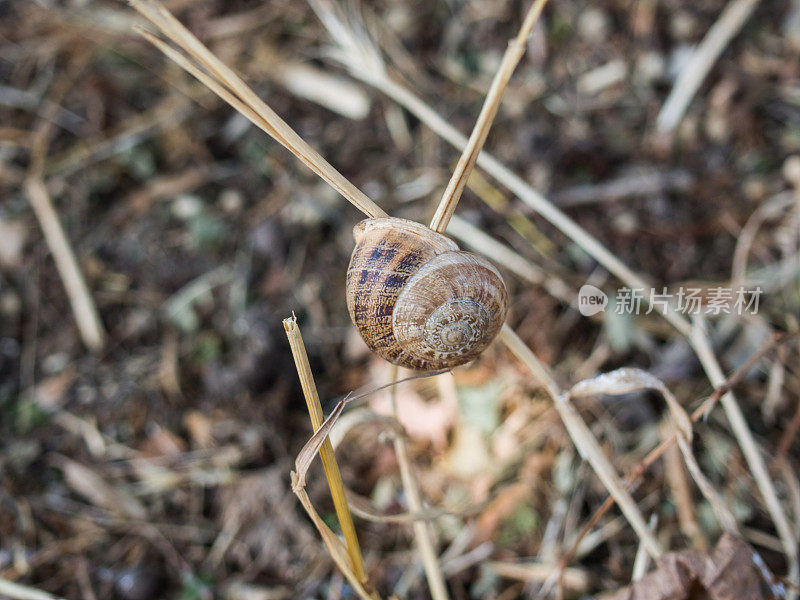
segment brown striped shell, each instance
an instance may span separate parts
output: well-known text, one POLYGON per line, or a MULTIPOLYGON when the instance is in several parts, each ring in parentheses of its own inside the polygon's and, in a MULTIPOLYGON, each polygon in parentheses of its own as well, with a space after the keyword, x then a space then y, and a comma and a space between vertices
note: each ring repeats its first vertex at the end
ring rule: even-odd
POLYGON ((353 322, 369 348, 391 363, 414 369, 429 370, 457 366, 476 358, 496 336, 505 319, 508 298, 504 283, 498 271, 485 259, 463 251, 449 238, 413 221, 397 218, 368 218, 354 226, 354 236, 356 243, 347 272, 347 304, 353 322))

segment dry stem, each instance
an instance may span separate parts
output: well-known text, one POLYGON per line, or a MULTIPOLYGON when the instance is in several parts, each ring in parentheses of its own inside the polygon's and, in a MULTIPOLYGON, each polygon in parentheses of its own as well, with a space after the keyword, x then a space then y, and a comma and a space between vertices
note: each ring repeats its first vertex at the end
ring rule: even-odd
MULTIPOLYGON (((710 408, 718 401, 720 397, 735 385, 762 358, 778 343, 788 338, 785 334, 776 334, 746 361, 721 385, 691 414, 691 421, 695 423, 708 414, 710 408)), ((665 439, 634 467, 626 478, 625 483, 627 489, 632 490, 647 470, 670 448, 677 442, 677 433, 674 433, 665 439)), ((578 535, 560 561, 560 569, 564 569, 571 561, 576 552, 581 541, 597 524, 614 504, 614 498, 610 495, 595 512, 578 535)))
POLYGON ((16 600, 60 600, 55 596, 43 591, 34 588, 9 581, 4 579, 0 579, 0 594, 9 598, 16 600))
POLYGON ((528 12, 517 36, 509 44, 494 77, 475 125, 442 197, 430 225, 433 230, 442 233, 447 229, 448 222, 453 215, 458 202, 497 113, 506 87, 516 67, 524 53, 527 39, 547 0, 535 0, 528 12))
MULTIPOLYGON (((361 582, 366 583, 367 579, 356 531, 348 505, 342 479, 330 440, 326 439, 322 445, 319 452, 329 485, 334 505, 347 545, 348 552, 355 572, 361 582)), ((313 428, 315 432, 323 425, 324 416, 300 330, 294 316, 283 321, 300 380, 313 428)))
POLYGON ((100 350, 105 343, 106 335, 98 313, 76 259, 51 200, 43 180, 37 176, 30 176, 24 183, 25 192, 38 220, 64 286, 83 342, 92 351, 100 350))
MULTIPOLYGON (((643 577, 647 570, 649 565, 649 557, 645 545, 640 541, 639 547, 637 549, 631 574, 631 582, 637 581, 643 577)), ((651 531, 655 531, 657 524, 657 513, 653 513, 650 518, 648 524, 651 531)))
MULTIPOLYGON (((703 550, 708 549, 708 542, 697 520, 697 512, 692 498, 692 494, 686 469, 683 463, 679 449, 671 444, 664 456, 664 467, 666 480, 672 491, 680 529, 691 542, 696 549, 703 550)), ((659 431, 663 439, 669 439, 672 429, 662 423, 659 431)))
POLYGON ((193 60, 194 64, 154 36, 139 29, 142 35, 188 72, 197 78, 228 103, 290 151, 307 166, 361 211, 371 217, 386 216, 385 212, 340 173, 306 142, 245 84, 243 80, 213 54, 165 8, 154 0, 130 0, 131 5, 160 30, 167 38, 178 46, 193 60))
POLYGON ((23 188, 39 223, 63 283, 83 342, 91 351, 98 351, 105 345, 106 333, 91 295, 46 186, 44 175, 55 112, 59 105, 58 99, 71 87, 76 72, 82 69, 91 56, 88 52, 82 51, 72 69, 63 74, 54 87, 53 98, 45 107, 41 117, 41 121, 33 135, 29 173, 23 184, 23 188))
POLYGON ((732 0, 725 8, 717 22, 711 27, 698 47, 682 69, 674 85, 657 118, 657 127, 660 132, 670 132, 678 125, 691 101, 716 60, 753 11, 759 0, 732 0))
MULTIPOLYGON (((426 575, 431 595, 434 600, 445 600, 449 598, 446 586, 436 553, 428 523, 423 520, 414 520, 412 524, 417 545, 426 575)), ((405 438, 401 435, 395 435, 393 442, 403 485, 408 501, 408 505, 410 513, 420 513, 424 509, 419 488, 408 453, 405 438)), ((391 385, 390 393, 393 416, 397 419, 397 412, 396 385, 391 385)), ((390 378, 392 383, 396 383, 398 370, 397 366, 392 365, 390 378)))

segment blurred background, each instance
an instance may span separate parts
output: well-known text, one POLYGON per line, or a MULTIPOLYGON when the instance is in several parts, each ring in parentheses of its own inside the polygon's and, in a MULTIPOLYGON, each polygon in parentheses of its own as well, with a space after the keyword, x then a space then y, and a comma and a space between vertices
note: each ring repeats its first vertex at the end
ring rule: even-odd
MULTIPOLYGON (((349 390, 388 382, 388 366, 370 354, 349 322, 343 289, 354 225, 362 216, 292 156, 132 32, 141 19, 122 2, 0 1, 0 577, 66 598, 207 599, 352 598, 289 487, 289 472, 311 429, 280 320, 297 314, 325 409, 349 390), (65 287, 33 207, 43 192, 23 185, 30 176, 43 183, 97 309, 105 336, 93 352, 82 341, 65 287)), ((658 134, 655 121, 687 57, 723 12, 722 0, 551 0, 505 95, 487 149, 659 288, 728 286, 737 268, 768 283, 757 315, 719 317, 711 327, 724 369, 732 373, 776 331, 797 332, 800 307, 797 270, 800 211, 800 6, 796 0, 762 0, 713 67, 673 134, 658 134)), ((397 391, 424 497, 435 506, 483 503, 469 515, 436 519, 435 535, 454 598, 535 597, 542 571, 502 569, 522 558, 547 566, 560 557, 608 494, 577 453, 550 403, 506 349, 495 343, 479 360, 442 381, 420 380, 397 391)), ((390 214, 428 222, 459 155, 412 115, 328 60, 329 38, 312 9, 303 1, 175 1, 165 3, 216 55, 235 68, 299 134, 390 214)), ((469 133, 507 43, 516 33, 527 4, 520 1, 369 2, 354 8, 386 55, 391 73, 463 133, 469 133)), ((713 390, 686 341, 658 315, 583 317, 547 290, 503 271, 512 298, 509 322, 564 385, 621 366, 639 366, 661 378, 689 410, 713 390)), ((588 280, 613 297, 621 283, 499 184, 478 172, 459 206, 459 214, 576 292, 588 280)), ((797 337, 767 353, 736 389, 750 428, 766 452, 785 506, 796 507, 800 380, 797 337)), ((770 519, 723 415, 717 410, 697 430, 700 463, 770 567, 780 574, 787 569, 770 519)), ((658 538, 669 549, 711 547, 721 530, 696 489, 681 489, 681 462, 668 457, 652 466, 633 494, 644 513, 658 515, 658 538)), ((577 404, 618 471, 626 474, 661 440, 662 400, 641 394, 577 404)), ((627 585, 638 541, 615 507, 599 523, 571 564, 567 598, 627 585)), ((352 428, 337 452, 346 483, 387 513, 407 510, 391 444, 370 424, 352 428)), ((379 589, 408 598, 428 597, 408 525, 356 520, 368 567, 379 589)), ((322 471, 313 469, 308 491, 323 516, 335 522, 322 471)), ((377 393, 368 404, 385 412, 388 398, 377 393)))

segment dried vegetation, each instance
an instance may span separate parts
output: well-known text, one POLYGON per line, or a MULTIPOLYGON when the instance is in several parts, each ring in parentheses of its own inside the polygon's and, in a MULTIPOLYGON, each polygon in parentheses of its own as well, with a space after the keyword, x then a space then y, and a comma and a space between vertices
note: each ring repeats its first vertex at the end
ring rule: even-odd
MULTIPOLYGON (((800 337, 800 62, 800 6, 796 1, 598 2, 551 0, 505 95, 486 147, 448 231, 501 265, 513 298, 509 330, 475 364, 446 375, 409 381, 358 400, 344 412, 332 434, 370 578, 382 595, 421 599, 429 594, 407 513, 425 517, 452 598, 583 598, 615 589, 611 598, 766 598, 795 596, 800 508, 800 337), (719 315, 699 324, 658 314, 580 316, 570 304, 587 281, 611 295, 642 278, 660 288, 761 285, 765 291, 757 315, 719 315), (394 400, 406 435, 403 451, 386 430, 394 400), (423 503, 409 494, 404 454, 413 463, 423 503)), ((296 311, 326 413, 350 390, 383 386, 394 377, 387 365, 370 356, 350 324, 344 304, 344 274, 359 213, 280 147, 133 32, 143 21, 124 3, 0 3, 0 596, 16 598, 345 598, 353 595, 291 491, 289 474, 311 431, 281 320, 296 311)), ((457 150, 473 125, 509 39, 516 35, 524 8, 513 2, 378 2, 360 7, 357 17, 302 2, 174 2, 166 5, 314 148, 387 213, 428 222, 458 160, 457 150)), ((313 463, 304 489, 326 523, 335 527, 335 513, 319 464, 313 463)))

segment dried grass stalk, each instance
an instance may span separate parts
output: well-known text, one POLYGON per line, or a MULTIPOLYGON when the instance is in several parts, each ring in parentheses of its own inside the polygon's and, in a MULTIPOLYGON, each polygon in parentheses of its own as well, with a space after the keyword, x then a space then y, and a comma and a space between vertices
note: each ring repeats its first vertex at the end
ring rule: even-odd
POLYGON ((59 598, 41 590, 13 582, 0 578, 0 595, 16 600, 63 600, 59 598))
POLYGON ((353 570, 352 563, 347 549, 332 530, 328 527, 319 515, 310 500, 303 485, 299 482, 297 474, 292 471, 292 489, 311 520, 319 532, 326 547, 331 557, 353 587, 357 594, 364 600, 380 600, 380 596, 372 590, 365 587, 353 570))
POLYGON ((64 286, 81 337, 86 347, 93 351, 101 350, 105 343, 106 334, 95 305, 55 209, 43 180, 35 175, 25 181, 24 190, 38 220, 64 286))
MULTIPOLYGON (((345 538, 350 562, 354 575, 361 584, 367 584, 367 577, 354 524, 349 509, 342 479, 330 440, 324 438, 319 453, 329 485, 337 516, 345 538)), ((325 420, 300 330, 295 317, 283 321, 300 380, 309 413, 315 433, 320 430, 325 420)))
POLYGON ((710 504, 718 520, 725 531, 739 535, 738 526, 735 518, 714 488, 702 472, 692 452, 691 445, 693 436, 692 420, 674 396, 662 381, 643 370, 634 368, 622 368, 575 384, 568 394, 574 398, 600 394, 617 395, 648 389, 658 392, 667 403, 678 446, 688 469, 701 492, 710 504))
MULTIPOLYGON (((429 527, 426 521, 417 520, 413 522, 415 541, 422 561, 431 595, 434 600, 447 600, 449 597, 429 527)), ((394 448, 400 470, 401 478, 406 494, 410 511, 414 513, 422 512, 423 506, 419 486, 416 479, 403 435, 395 435, 393 441, 394 448)), ((390 388, 392 409, 393 415, 397 418, 396 384, 390 388)), ((398 369, 394 364, 391 368, 391 383, 396 382, 398 369)))
POLYGON ((479 154, 485 142, 502 100, 503 94, 517 65, 524 54, 527 40, 547 0, 536 0, 528 11, 518 34, 509 44, 493 79, 475 126, 457 164, 430 224, 430 228, 441 233, 446 230, 450 219, 453 215, 458 202, 479 154))
MULTIPOLYGON (((718 386, 714 391, 691 415, 691 422, 695 423, 708 414, 710 409, 715 405, 723 394, 737 384, 777 343, 787 340, 789 336, 781 334, 776 334, 768 341, 730 376, 723 385, 718 386)), ((570 547, 560 560, 559 568, 563 570, 571 561, 574 556, 582 554, 585 548, 595 546, 594 542, 589 543, 589 533, 614 504, 614 499, 610 495, 593 515, 572 542, 570 547)), ((663 441, 635 466, 631 470, 625 481, 626 487, 630 489, 635 486, 650 466, 654 464, 659 458, 677 442, 678 432, 674 432, 663 441)), ((797 500, 796 505, 800 507, 800 483, 797 483, 797 500)), ((791 477, 796 483, 796 478, 791 477)))
POLYGON ((719 18, 711 28, 682 69, 674 85, 657 118, 657 127, 660 132, 671 132, 678 125, 691 101, 713 65, 730 41, 741 28, 760 0, 733 0, 727 4, 719 18))
POLYGON ((641 512, 619 476, 601 449, 596 439, 571 402, 569 392, 556 399, 555 404, 560 416, 576 447, 584 459, 588 461, 599 478, 616 502, 651 557, 656 560, 663 554, 663 550, 648 526, 641 512))
MULTIPOLYGON (((672 492, 676 509, 679 526, 684 535, 690 540, 694 548, 701 550, 708 550, 708 542, 697 520, 697 511, 692 498, 691 489, 685 467, 682 461, 680 449, 670 444, 664 455, 664 468, 666 480, 672 492)), ((669 439, 673 429, 663 422, 658 429, 664 439, 669 439)))
MULTIPOLYGON (((642 578, 648 569, 650 562, 650 558, 644 545, 641 540, 635 556, 633 566, 631 573, 631 581, 637 581, 642 578)), ((656 513, 653 513, 650 517, 648 524, 651 531, 655 532, 658 522, 658 518, 656 513)))
POLYGON ((385 212, 341 174, 280 118, 247 84, 208 49, 165 8, 154 0, 130 0, 131 5, 162 32, 172 42, 185 52, 188 59, 145 30, 137 29, 141 34, 185 70, 197 78, 214 92, 285 147, 338 192, 369 217, 386 216, 385 212))
MULTIPOLYGON (((788 561, 790 581, 797 582, 800 569, 798 562, 798 550, 797 537, 779 500, 765 463, 734 395, 729 391, 721 396, 720 401, 729 423, 746 459, 757 485, 763 496, 780 538, 788 561)), ((691 342, 712 384, 716 387, 726 385, 726 378, 712 350, 710 341, 702 323, 698 321, 693 328, 691 342)), ((790 597, 796 597, 795 592, 790 592, 790 597)))

